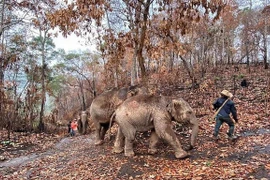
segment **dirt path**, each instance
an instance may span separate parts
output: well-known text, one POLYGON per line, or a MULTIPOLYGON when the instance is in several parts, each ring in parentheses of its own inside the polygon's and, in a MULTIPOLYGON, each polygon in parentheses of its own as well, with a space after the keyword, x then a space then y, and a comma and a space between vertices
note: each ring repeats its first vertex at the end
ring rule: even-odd
MULTIPOLYGON (((143 135, 134 143, 136 156, 133 158, 124 157, 123 154, 115 154, 111 153, 113 144, 113 141, 107 142, 101 146, 95 146, 94 141, 93 134, 77 136, 72 138, 68 137, 62 139, 50 149, 40 153, 33 153, 29 155, 16 158, 4 162, 0 162, 0 179, 206 179, 226 179, 230 178, 247 179, 258 179, 262 180, 270 178, 270 165, 269 161, 270 157, 270 130, 266 128, 248 132, 242 132, 236 143, 229 143, 223 134, 221 134, 221 141, 217 143, 213 141, 210 137, 205 136, 203 133, 199 135, 199 140, 197 148, 192 150, 190 158, 179 160, 175 159, 171 148, 164 143, 160 143, 160 148, 157 155, 151 156, 147 154, 147 135, 143 135)), ((178 135, 182 141, 184 146, 187 145, 187 139, 182 135, 178 135)))
MULTIPOLYGON (((18 157, 4 162, 0 162, 0 173, 1 171, 0 180, 2 174, 4 178, 10 179, 9 178, 17 179, 24 178, 37 178, 35 177, 41 178, 40 173, 45 175, 49 170, 56 171, 61 170, 64 166, 67 161, 67 169, 70 168, 69 165, 72 165, 72 161, 76 161, 81 154, 81 153, 85 151, 85 148, 94 146, 92 136, 77 136, 75 137, 67 137, 62 139, 56 144, 51 148, 44 152, 40 153, 33 153, 29 155, 23 156, 18 157)), ((46 175, 51 175, 49 173, 46 175)), ((91 153, 91 151, 88 152, 91 153)))
POLYGON ((82 140, 82 136, 78 137, 72 137, 74 138, 68 137, 64 138, 59 142, 52 148, 43 153, 38 154, 34 153, 29 155, 22 156, 0 163, 0 168, 11 167, 15 167, 22 166, 28 163, 29 162, 38 160, 42 158, 46 158, 46 156, 50 156, 54 154, 57 154, 61 152, 66 152, 68 155, 68 151, 70 151, 69 146, 74 146, 77 140, 78 141, 85 144, 87 143, 91 146, 93 145, 93 141, 91 138, 91 137, 83 139, 82 140))

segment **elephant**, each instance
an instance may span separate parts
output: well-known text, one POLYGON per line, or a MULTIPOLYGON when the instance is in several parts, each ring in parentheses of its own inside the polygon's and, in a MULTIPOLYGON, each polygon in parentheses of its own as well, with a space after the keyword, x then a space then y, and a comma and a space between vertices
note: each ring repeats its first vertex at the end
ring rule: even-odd
POLYGON ((182 149, 181 145, 172 127, 172 121, 175 121, 185 126, 192 125, 192 130, 190 143, 189 150, 193 149, 198 134, 199 128, 199 122, 195 115, 195 113, 187 102, 181 98, 174 99, 170 97, 155 95, 146 95, 142 94, 131 97, 123 102, 116 110, 112 117, 110 121, 116 122, 118 125, 118 129, 113 149, 114 153, 120 153, 124 150, 125 156, 134 156, 133 143, 135 136, 136 132, 143 132, 151 130, 148 153, 150 154, 154 154, 158 151, 156 146, 160 138, 168 142, 173 148, 175 153, 175 157, 180 159, 185 158, 189 156, 188 152, 182 149))
POLYGON ((82 110, 81 115, 78 121, 78 132, 81 134, 86 134, 87 129, 88 125, 88 122, 87 111, 83 111, 82 110))
POLYGON ((104 138, 107 131, 109 127, 110 119, 111 115, 113 114, 115 110, 122 102, 128 98, 137 94, 145 93, 147 92, 145 88, 141 87, 138 85, 134 86, 132 86, 120 88, 121 89, 114 88, 110 90, 104 92, 95 98, 92 102, 90 106, 90 116, 95 128, 95 134, 96 138, 95 145, 100 145, 104 142, 104 138))

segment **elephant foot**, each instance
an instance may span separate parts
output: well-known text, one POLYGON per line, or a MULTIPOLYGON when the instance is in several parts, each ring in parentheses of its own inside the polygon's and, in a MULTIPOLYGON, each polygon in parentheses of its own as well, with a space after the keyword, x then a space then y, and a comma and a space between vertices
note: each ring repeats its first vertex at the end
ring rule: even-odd
POLYGON ((184 149, 187 151, 189 151, 193 149, 194 147, 191 145, 190 145, 184 149))
POLYGON ((114 147, 113 152, 115 153, 119 153, 123 152, 123 148, 119 147, 114 147))
POLYGON ((149 149, 148 152, 150 154, 156 154, 157 153, 157 149, 149 149))
POLYGON ((133 157, 135 155, 134 151, 129 151, 127 152, 126 150, 125 155, 125 156, 129 157, 133 157))
POLYGON ((183 159, 189 156, 190 154, 185 151, 179 151, 181 152, 176 152, 175 155, 176 158, 179 159, 183 159))
POLYGON ((95 142, 95 145, 99 145, 103 144, 103 140, 99 140, 95 142))

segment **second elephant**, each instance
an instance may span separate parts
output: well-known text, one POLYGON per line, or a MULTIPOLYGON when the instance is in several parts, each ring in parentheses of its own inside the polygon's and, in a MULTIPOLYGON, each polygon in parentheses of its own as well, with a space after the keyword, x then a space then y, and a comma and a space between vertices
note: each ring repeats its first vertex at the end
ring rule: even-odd
POLYGON ((86 134, 88 125, 88 118, 87 111, 82 111, 80 117, 78 121, 78 132, 82 134, 86 134))
POLYGON ((138 95, 128 99, 121 104, 117 109, 114 114, 111 120, 115 119, 113 120, 119 125, 117 134, 114 146, 114 152, 119 153, 123 151, 123 144, 125 156, 134 156, 133 146, 133 142, 135 139, 135 135, 137 131, 142 132, 146 131, 151 130, 151 134, 149 148, 148 153, 153 154, 157 152, 156 146, 158 142, 159 138, 163 139, 169 143, 174 149, 176 158, 184 158, 189 155, 186 151, 182 149, 181 145, 172 127, 172 120, 174 120, 184 125, 192 124, 192 130, 190 147, 194 147, 199 128, 199 123, 196 117, 194 112, 188 103, 181 98, 175 99, 163 96, 145 95, 138 95))
POLYGON ((95 144, 98 145, 102 144, 106 133, 109 127, 110 119, 111 116, 114 112, 117 107, 125 100, 129 97, 130 97, 137 94, 146 93, 146 89, 143 88, 139 86, 128 86, 130 87, 125 87, 118 89, 115 88, 104 92, 95 98, 92 102, 90 108, 90 115, 95 127, 96 139, 96 140, 95 144))

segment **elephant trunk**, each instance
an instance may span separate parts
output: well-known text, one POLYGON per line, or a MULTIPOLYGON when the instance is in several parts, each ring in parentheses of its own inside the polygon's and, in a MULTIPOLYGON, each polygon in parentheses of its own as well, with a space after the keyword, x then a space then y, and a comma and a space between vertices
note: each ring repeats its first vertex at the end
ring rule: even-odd
POLYGON ((195 118, 196 119, 190 122, 193 124, 192 128, 191 141, 191 145, 190 143, 192 149, 195 145, 196 140, 198 133, 199 129, 199 125, 198 120, 199 119, 195 118))
POLYGON ((109 126, 109 141, 111 138, 111 127, 113 124, 113 122, 115 118, 116 113, 114 112, 111 117, 110 119, 109 126))
POLYGON ((81 119, 81 128, 80 133, 82 134, 86 134, 86 130, 88 125, 87 116, 87 112, 86 111, 82 111, 80 121, 81 119))

